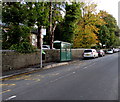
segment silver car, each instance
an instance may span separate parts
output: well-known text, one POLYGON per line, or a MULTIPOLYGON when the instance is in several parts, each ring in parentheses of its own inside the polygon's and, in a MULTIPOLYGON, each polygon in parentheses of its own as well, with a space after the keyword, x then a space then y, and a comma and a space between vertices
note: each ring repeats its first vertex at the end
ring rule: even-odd
POLYGON ((105 52, 108 54, 113 54, 113 49, 109 49, 105 52))

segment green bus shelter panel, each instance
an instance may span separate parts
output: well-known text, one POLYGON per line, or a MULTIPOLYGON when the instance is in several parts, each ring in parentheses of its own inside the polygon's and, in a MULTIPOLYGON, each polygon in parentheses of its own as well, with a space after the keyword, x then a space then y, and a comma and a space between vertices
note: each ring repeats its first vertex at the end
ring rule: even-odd
POLYGON ((60 61, 66 61, 66 52, 64 51, 63 50, 60 54, 60 58, 61 56, 60 61))
POLYGON ((60 52, 61 59, 60 57, 61 60, 59 61, 67 61, 71 60, 72 56, 71 58, 72 53, 71 55, 71 50, 67 49, 63 49, 65 50, 61 49, 61 54, 60 52))
POLYGON ((70 60, 71 60, 71 52, 67 52, 67 58, 65 59, 70 60))
POLYGON ((54 48, 59 49, 60 49, 60 61, 68 61, 72 59, 71 45, 72 44, 65 42, 59 41, 54 43, 54 48))

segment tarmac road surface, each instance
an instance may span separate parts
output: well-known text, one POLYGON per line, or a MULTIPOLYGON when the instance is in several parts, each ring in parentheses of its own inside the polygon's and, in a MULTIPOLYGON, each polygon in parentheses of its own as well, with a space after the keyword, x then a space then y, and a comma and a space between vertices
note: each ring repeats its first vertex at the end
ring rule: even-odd
POLYGON ((81 61, 73 64, 62 66, 46 70, 40 71, 26 75, 19 76, 11 78, 6 78, 1 85, 3 89, 0 93, 2 95, 2 99, 5 100, 118 100, 118 52, 114 54, 108 55, 94 59, 90 59, 81 61))

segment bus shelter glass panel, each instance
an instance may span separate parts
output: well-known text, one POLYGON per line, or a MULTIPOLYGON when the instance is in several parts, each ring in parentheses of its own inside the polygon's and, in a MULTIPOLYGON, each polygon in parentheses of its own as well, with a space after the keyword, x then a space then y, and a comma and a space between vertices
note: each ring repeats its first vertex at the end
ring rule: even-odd
POLYGON ((66 53, 66 58, 67 60, 71 60, 72 58, 71 48, 71 44, 67 44, 66 47, 66 51, 67 55, 66 53))
POLYGON ((71 46, 71 44, 66 42, 56 42, 55 44, 54 42, 54 46, 56 49, 60 49, 60 61, 68 61, 72 59, 71 46))
POLYGON ((67 51, 66 46, 66 44, 62 43, 61 44, 60 57, 60 61, 66 61, 67 60, 66 57, 67 52, 65 51, 67 51))

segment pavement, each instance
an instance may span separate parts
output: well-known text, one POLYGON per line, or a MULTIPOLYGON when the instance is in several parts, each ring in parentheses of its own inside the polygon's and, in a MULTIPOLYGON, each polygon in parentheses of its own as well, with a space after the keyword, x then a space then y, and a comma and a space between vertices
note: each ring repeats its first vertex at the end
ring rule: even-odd
POLYGON ((67 62, 56 62, 44 63, 42 64, 42 68, 40 68, 40 64, 27 67, 28 68, 23 68, 18 70, 14 70, 5 72, 3 72, 1 77, 0 78, 1 79, 2 79, 14 76, 23 74, 27 74, 32 73, 38 71, 46 70, 52 68, 65 65, 68 65, 72 63, 75 63, 81 60, 79 59, 74 59, 76 60, 72 60, 67 62))

